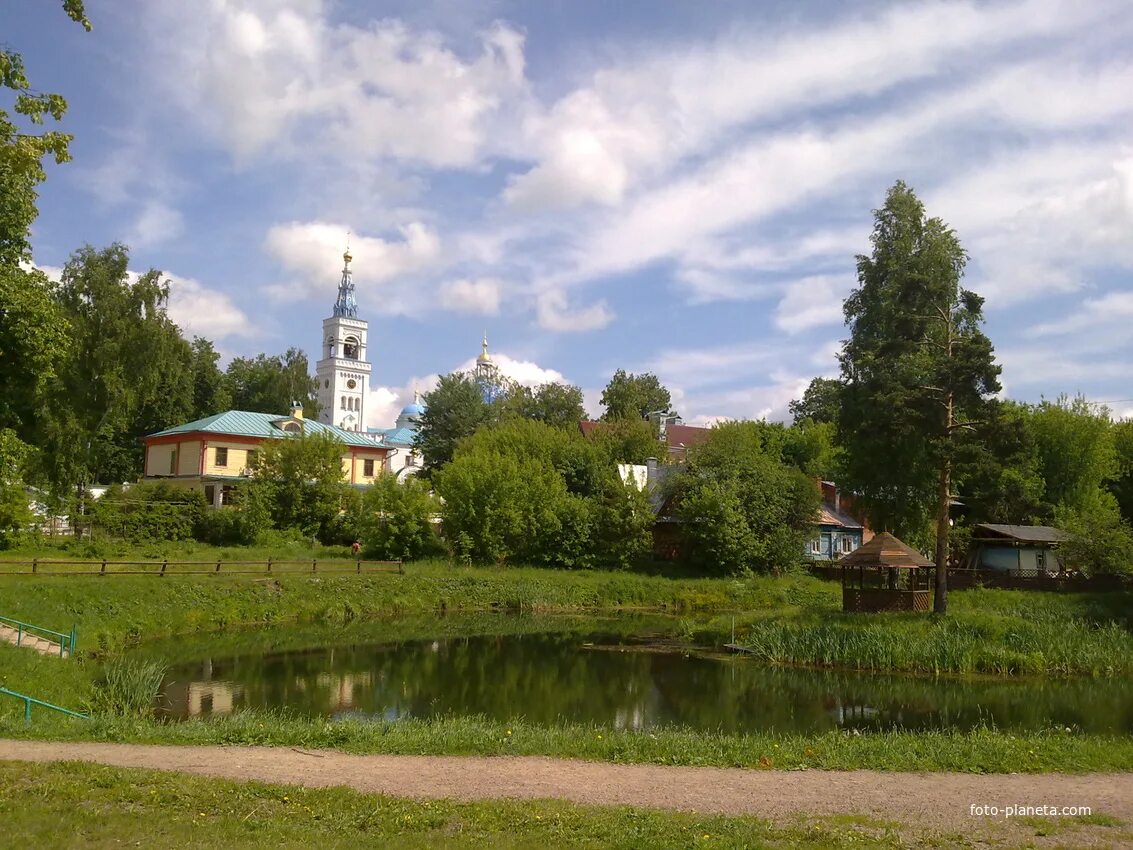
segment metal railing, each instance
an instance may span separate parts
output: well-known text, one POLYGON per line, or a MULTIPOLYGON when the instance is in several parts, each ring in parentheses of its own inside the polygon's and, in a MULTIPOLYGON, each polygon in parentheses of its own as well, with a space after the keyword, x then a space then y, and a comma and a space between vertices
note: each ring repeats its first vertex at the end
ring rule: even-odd
POLYGON ((0 561, 0 576, 56 576, 89 575, 108 576, 127 575, 180 576, 210 575, 345 574, 387 573, 405 574, 402 561, 377 561, 334 559, 323 559, 248 561, 224 560, 196 561, 115 561, 106 559, 90 560, 36 559, 28 561, 0 561))
POLYGON ((76 642, 76 627, 72 626, 70 633, 64 633, 16 620, 8 617, 0 616, 0 625, 6 625, 10 628, 14 628, 17 633, 16 646, 22 646, 25 634, 35 638, 41 635, 47 636, 49 642, 58 644, 60 657, 73 656, 76 642))
POLYGON ((24 694, 0 687, 0 695, 6 695, 24 701, 24 719, 26 724, 30 724, 32 716, 32 706, 35 705, 70 716, 85 719, 90 719, 90 715, 76 712, 24 694))

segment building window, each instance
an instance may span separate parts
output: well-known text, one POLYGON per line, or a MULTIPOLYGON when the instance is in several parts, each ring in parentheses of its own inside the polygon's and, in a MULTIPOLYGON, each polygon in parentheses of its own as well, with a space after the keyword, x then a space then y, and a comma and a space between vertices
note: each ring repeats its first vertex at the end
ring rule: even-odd
POLYGON ((342 396, 341 398, 341 402, 340 403, 341 409, 345 410, 348 409, 347 406, 347 401, 346 396, 342 396))
POLYGON ((816 538, 810 541, 810 552, 813 554, 821 554, 821 540, 816 538))
POLYGON ((227 447, 219 447, 215 449, 215 465, 218 467, 227 467, 228 461, 228 451, 227 447))
POLYGON ((211 507, 215 505, 216 491, 215 485, 206 485, 204 489, 205 498, 208 505, 211 507))
POLYGON ((853 551, 855 547, 855 541, 853 537, 849 535, 842 535, 840 543, 842 553, 848 553, 853 551))
POLYGON ((358 341, 355 337, 351 336, 346 338, 344 345, 344 357, 348 359, 354 360, 358 359, 358 341))
POLYGON ((364 476, 368 477, 372 477, 374 474, 374 459, 365 459, 363 472, 364 476))
POLYGON ((178 452, 176 448, 173 448, 170 454, 170 461, 169 474, 173 475, 177 474, 177 468, 178 452))

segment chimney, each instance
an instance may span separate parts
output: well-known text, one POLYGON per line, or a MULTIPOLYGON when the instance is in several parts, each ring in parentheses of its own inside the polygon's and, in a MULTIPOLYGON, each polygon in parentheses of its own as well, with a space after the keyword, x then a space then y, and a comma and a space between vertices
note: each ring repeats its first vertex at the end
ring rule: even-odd
POLYGON ((658 468, 658 459, 654 457, 650 457, 646 459, 647 478, 646 479, 647 483, 650 483, 656 479, 658 468))
POLYGON ((303 405, 299 402, 293 400, 291 414, 293 418, 300 419, 304 419, 303 405))

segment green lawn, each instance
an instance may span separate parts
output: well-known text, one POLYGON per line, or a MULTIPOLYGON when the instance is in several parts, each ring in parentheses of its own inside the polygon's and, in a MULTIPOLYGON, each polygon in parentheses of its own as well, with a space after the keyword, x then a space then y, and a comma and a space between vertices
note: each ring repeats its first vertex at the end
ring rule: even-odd
MULTIPOLYGON (((919 826, 859 817, 801 817, 783 825, 755 818, 714 816, 616 807, 591 807, 551 801, 459 803, 442 800, 420 802, 337 789, 307 789, 250 782, 242 783, 157 772, 77 764, 37 765, 0 762, 0 816, 7 845, 63 850, 125 846, 219 848, 261 847, 286 848, 438 848, 697 848, 806 848, 946 846, 957 836, 931 834, 919 826)), ((1124 825, 1066 821, 1044 823, 1036 834, 1057 835, 1072 843, 1084 830, 1118 844, 1131 837, 1124 825)))

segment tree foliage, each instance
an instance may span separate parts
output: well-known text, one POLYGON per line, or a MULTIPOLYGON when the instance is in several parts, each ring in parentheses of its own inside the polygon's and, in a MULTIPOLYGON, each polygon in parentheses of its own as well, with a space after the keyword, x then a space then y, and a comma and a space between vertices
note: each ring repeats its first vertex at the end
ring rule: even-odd
POLYGON ((366 558, 414 560, 437 551, 438 543, 432 520, 438 509, 438 504, 427 483, 412 476, 400 483, 393 474, 385 474, 378 477, 373 486, 362 494, 354 524, 366 558))
POLYGON ((502 416, 528 419, 564 429, 577 428, 580 421, 586 418, 582 391, 579 387, 556 382, 548 382, 533 388, 522 385, 513 386, 501 403, 502 416))
POLYGON ((627 490, 594 446, 574 430, 559 429, 531 420, 512 420, 482 429, 459 445, 452 461, 436 475, 436 488, 443 501, 444 533, 456 557, 480 563, 515 563, 562 567, 625 566, 639 559, 648 550, 652 513, 641 494, 627 490))
POLYGON ((436 388, 422 397, 425 410, 418 421, 415 446, 422 454, 424 474, 428 477, 453 458, 457 444, 463 439, 472 435, 479 427, 494 419, 494 409, 485 399, 476 381, 469 374, 458 372, 441 376, 436 388))
POLYGON ((318 381, 311 376, 308 359, 305 353, 294 346, 281 355, 260 354, 253 358, 233 358, 226 371, 228 401, 232 408, 245 411, 278 414, 290 413, 293 402, 298 402, 303 406, 305 418, 316 420, 319 412, 317 397, 318 381))
POLYGON ((64 269, 53 295, 70 328, 69 356, 49 386, 50 403, 43 408, 41 442, 51 479, 57 483, 133 480, 141 473, 140 437, 187 419, 193 410, 192 351, 166 312, 169 286, 154 269, 133 280, 128 271, 129 254, 124 245, 115 244, 99 252, 88 246, 76 251, 64 269))
POLYGON ((922 204, 903 182, 893 185, 882 208, 875 211, 872 255, 857 257, 858 285, 843 306, 850 333, 840 355, 844 388, 838 423, 848 485, 862 494, 874 528, 910 537, 912 543, 924 540, 935 517, 938 572, 935 611, 945 610, 949 515, 953 467, 961 440, 977 440, 991 417, 991 396, 1000 389, 991 342, 981 330, 983 299, 959 285, 968 258, 955 234, 940 218, 927 218, 922 204))
POLYGON ((26 469, 33 452, 32 448, 18 438, 14 430, 0 428, 0 548, 5 548, 29 527, 33 519, 24 482, 26 475, 26 469))
POLYGON ((662 458, 667 450, 658 440, 652 425, 641 419, 631 418, 599 422, 588 430, 587 437, 596 447, 601 455, 610 463, 644 464, 648 458, 662 458))
POLYGON ((806 422, 833 424, 837 422, 841 403, 842 384, 840 380, 816 377, 809 384, 804 392, 802 399, 791 401, 788 405, 788 410, 791 414, 796 425, 806 422))
POLYGON ((668 389, 662 385, 655 374, 648 372, 640 374, 627 373, 624 369, 618 369, 602 392, 601 403, 606 410, 601 419, 608 421, 623 419, 641 419, 657 411, 665 411, 675 415, 670 409, 671 395, 668 389))
POLYGON ((811 535, 818 513, 820 495, 814 480, 783 462, 776 430, 761 422, 730 422, 715 426, 707 442, 693 452, 686 472, 679 476, 675 485, 675 503, 687 544, 687 558, 706 574, 719 574, 786 569, 800 561, 806 539, 811 535))
MULTIPOLYGON (((210 340, 194 336, 191 345, 193 391, 193 405, 192 419, 201 419, 233 408, 231 390, 225 375, 219 368, 218 364, 220 356, 210 340)), ((280 409, 279 413, 287 413, 290 409, 280 409)))
POLYGON ((282 530, 295 529, 307 536, 328 538, 334 528, 344 501, 347 486, 343 479, 343 445, 331 436, 319 433, 315 435, 298 435, 266 442, 260 447, 253 465, 253 477, 244 487, 247 492, 245 496, 253 506, 266 505, 273 527, 282 530))

